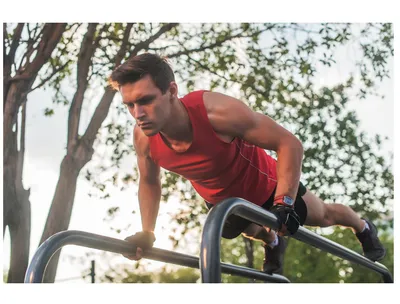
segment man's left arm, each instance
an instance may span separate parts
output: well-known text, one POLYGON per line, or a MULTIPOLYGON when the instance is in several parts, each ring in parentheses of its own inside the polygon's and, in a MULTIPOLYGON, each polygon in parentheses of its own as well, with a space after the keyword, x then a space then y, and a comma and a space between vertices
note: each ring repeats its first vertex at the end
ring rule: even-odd
POLYGON ((221 134, 239 137, 263 149, 276 151, 277 155, 277 185, 275 197, 288 196, 294 200, 297 193, 301 172, 303 153, 303 148, 301 142, 290 132, 281 126, 268 116, 255 112, 252 110, 240 100, 219 93, 211 92, 205 92, 203 98, 208 114, 209 120, 215 131, 221 134))

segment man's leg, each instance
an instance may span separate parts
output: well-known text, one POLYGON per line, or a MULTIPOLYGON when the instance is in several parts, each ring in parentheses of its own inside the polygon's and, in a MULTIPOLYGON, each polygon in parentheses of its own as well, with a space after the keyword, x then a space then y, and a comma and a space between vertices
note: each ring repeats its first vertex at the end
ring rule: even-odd
POLYGON ((263 244, 264 252, 265 252, 262 270, 267 273, 272 274, 274 273, 279 274, 283 274, 284 253, 286 249, 287 244, 283 237, 278 236, 275 231, 267 229, 266 227, 262 227, 253 223, 245 229, 242 235, 253 240, 261 241, 263 244))
POLYGON ((347 227, 352 228, 355 233, 360 232, 364 229, 365 223, 350 207, 340 204, 328 204, 324 203, 321 199, 312 193, 308 189, 302 197, 307 207, 307 216, 305 221, 305 225, 312 226, 327 227, 335 225, 339 225, 347 227))
POLYGON ((305 225, 312 226, 327 227, 337 225, 351 228, 356 235, 362 245, 365 256, 374 261, 381 260, 385 255, 386 251, 377 237, 377 230, 372 222, 361 219, 354 210, 347 206, 335 203, 331 204, 326 204, 318 197, 309 191, 307 190, 305 194, 302 197, 307 207, 307 216, 305 221, 305 225))
POLYGON ((264 245, 268 245, 272 243, 276 240, 276 235, 275 231, 267 231, 267 229, 256 224, 252 223, 244 230, 245 231, 241 234, 246 237, 253 240, 260 241, 264 243, 264 245))

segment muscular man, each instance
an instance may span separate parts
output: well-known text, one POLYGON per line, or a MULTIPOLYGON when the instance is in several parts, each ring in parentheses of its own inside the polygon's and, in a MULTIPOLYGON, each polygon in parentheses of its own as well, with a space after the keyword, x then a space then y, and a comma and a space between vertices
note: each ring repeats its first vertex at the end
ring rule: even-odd
POLYGON ((265 250, 264 271, 270 273, 282 273, 284 251, 286 246, 283 236, 287 233, 295 233, 300 225, 325 227, 339 225, 351 228, 361 243, 365 256, 374 261, 382 259, 386 253, 377 236, 376 227, 370 221, 362 219, 349 207, 341 204, 326 203, 308 190, 300 181, 303 153, 302 144, 296 137, 267 116, 253 111, 240 100, 219 93, 206 91, 193 91, 182 98, 178 98, 178 89, 172 69, 166 61, 157 55, 145 53, 127 61, 115 69, 110 77, 110 84, 121 93, 123 102, 136 121, 134 129, 134 143, 140 176, 139 181, 139 201, 143 230, 126 239, 139 245, 136 254, 126 257, 136 260, 141 258, 143 249, 151 248, 155 239, 154 232, 161 196, 160 167, 176 173, 189 180, 196 191, 203 198, 209 208, 228 197, 240 197, 272 212, 276 215, 281 225, 278 234, 234 215, 230 216, 224 227, 223 238, 234 238, 241 234, 247 237, 263 242, 265 250), (272 150, 277 152, 277 160, 268 155, 264 150, 272 150))

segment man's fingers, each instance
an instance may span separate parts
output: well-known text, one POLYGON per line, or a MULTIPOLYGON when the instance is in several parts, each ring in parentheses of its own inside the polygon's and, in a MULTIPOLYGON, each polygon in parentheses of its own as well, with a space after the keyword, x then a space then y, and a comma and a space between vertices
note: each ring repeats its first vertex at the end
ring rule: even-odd
POLYGON ((122 255, 125 257, 131 260, 140 260, 142 257, 143 250, 142 249, 138 247, 136 251, 136 254, 132 254, 122 255))

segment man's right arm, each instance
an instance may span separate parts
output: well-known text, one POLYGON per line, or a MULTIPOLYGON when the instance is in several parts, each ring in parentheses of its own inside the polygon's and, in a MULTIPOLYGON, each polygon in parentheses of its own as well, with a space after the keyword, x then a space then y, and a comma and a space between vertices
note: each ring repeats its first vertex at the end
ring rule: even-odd
POLYGON ((141 128, 135 125, 134 134, 135 138, 134 143, 137 155, 137 160, 139 172, 139 184, 138 197, 141 215, 143 231, 154 231, 160 203, 161 197, 160 167, 151 159, 149 141, 148 137, 142 133, 141 128))
POLYGON ((142 256, 142 249, 151 248, 155 240, 154 231, 160 203, 161 195, 160 168, 150 157, 150 150, 148 137, 144 135, 139 127, 135 125, 134 132, 134 144, 137 155, 137 160, 139 172, 139 184, 138 197, 142 223, 142 231, 124 239, 137 245, 137 249, 135 254, 125 254, 124 256, 132 260, 139 260, 142 256))

